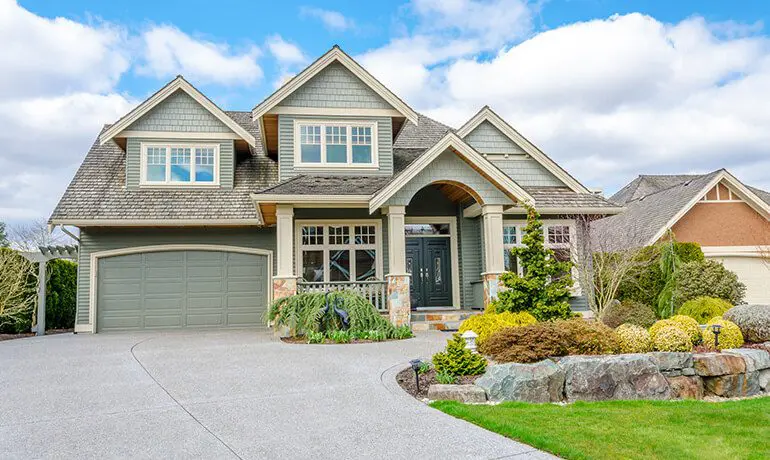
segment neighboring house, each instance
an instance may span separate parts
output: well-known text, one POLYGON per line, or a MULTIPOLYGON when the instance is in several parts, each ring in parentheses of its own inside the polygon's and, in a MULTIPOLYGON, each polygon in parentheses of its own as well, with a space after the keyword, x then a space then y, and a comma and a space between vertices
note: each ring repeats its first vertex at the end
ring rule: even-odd
POLYGON ((735 272, 747 288, 745 302, 770 304, 770 193, 743 184, 726 170, 722 169, 708 174, 698 175, 641 175, 610 198, 627 209, 624 213, 593 222, 591 230, 595 240, 612 241, 615 247, 635 247, 654 244, 667 236, 670 229, 677 241, 699 243, 706 257, 720 261, 729 269, 735 272))
POLYGON ((520 243, 524 218, 522 202, 531 202, 543 215, 547 243, 562 257, 573 257, 585 227, 578 215, 602 216, 619 212, 621 208, 592 193, 486 106, 457 131, 414 111, 336 46, 248 112, 223 111, 180 76, 111 125, 104 127, 51 217, 50 224, 80 227, 80 260, 76 331, 206 326, 260 326, 269 301, 298 292, 347 287, 364 293, 398 325, 410 321, 411 309, 478 309, 497 295, 500 273, 515 266, 504 250, 520 243))

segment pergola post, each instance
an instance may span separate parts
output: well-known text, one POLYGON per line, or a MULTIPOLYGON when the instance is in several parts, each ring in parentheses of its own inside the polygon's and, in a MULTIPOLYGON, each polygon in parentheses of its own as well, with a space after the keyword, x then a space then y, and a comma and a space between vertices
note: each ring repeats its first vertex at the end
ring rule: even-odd
POLYGON ((38 252, 32 251, 21 252, 21 255, 31 262, 38 263, 37 310, 36 321, 36 325, 33 329, 37 336, 41 336, 45 335, 46 321, 46 298, 47 276, 47 261, 60 258, 74 260, 78 260, 78 246, 66 245, 64 246, 40 246, 38 252))
POLYGON ((41 336, 45 335, 46 308, 46 304, 47 268, 47 260, 41 260, 38 265, 38 294, 37 317, 36 335, 41 336))

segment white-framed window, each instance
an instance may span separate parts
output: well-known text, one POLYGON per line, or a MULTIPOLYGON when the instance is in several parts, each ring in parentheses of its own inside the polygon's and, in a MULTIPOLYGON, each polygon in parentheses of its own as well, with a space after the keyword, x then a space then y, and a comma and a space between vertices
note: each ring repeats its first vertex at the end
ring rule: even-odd
POLYGON ((141 152, 141 178, 140 183, 144 185, 218 185, 219 144, 208 145, 188 144, 144 144, 140 146, 141 152))
POLYGON ((381 279, 381 234, 379 221, 368 221, 351 223, 330 223, 298 222, 297 227, 298 238, 297 267, 301 278, 308 282, 335 282, 362 281, 381 279))
POLYGON ((347 167, 376 167, 378 162, 377 157, 377 122, 359 121, 317 121, 295 120, 295 161, 297 165, 305 167, 324 166, 347 167))
MULTIPOLYGON (((574 241, 575 229, 574 224, 569 222, 548 222, 547 220, 543 222, 544 246, 554 251, 554 258, 560 261, 568 261, 573 260, 573 253, 576 249, 572 243, 574 241)), ((511 255, 511 249, 524 246, 522 242, 526 222, 520 221, 504 221, 503 232, 504 262, 506 271, 514 271, 520 275, 524 274, 521 265, 515 256, 511 255)))

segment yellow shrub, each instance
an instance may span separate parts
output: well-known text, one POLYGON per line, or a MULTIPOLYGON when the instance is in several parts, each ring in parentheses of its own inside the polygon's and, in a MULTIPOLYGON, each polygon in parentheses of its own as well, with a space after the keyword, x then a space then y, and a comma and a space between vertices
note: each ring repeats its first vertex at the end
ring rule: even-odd
POLYGON ((674 326, 676 327, 674 323, 667 319, 657 321, 650 327, 649 332, 652 340, 654 341, 659 331, 666 327, 670 326, 674 326))
POLYGON ((690 317, 682 315, 676 315, 668 319, 660 320, 653 324, 649 331, 652 339, 654 342, 658 332, 667 327, 672 326, 687 334, 692 344, 695 344, 699 342, 701 338, 700 328, 696 320, 690 317))
POLYGON ((460 333, 470 330, 478 334, 477 345, 481 344, 493 333, 501 329, 508 327, 518 327, 533 324, 537 322, 535 318, 530 314, 526 312, 513 313, 509 312, 501 313, 487 313, 472 316, 464 321, 459 328, 460 333))
POLYGON ((740 328, 734 323, 720 317, 716 317, 707 322, 707 327, 703 332, 703 343, 710 348, 714 348, 715 342, 715 337, 711 325, 718 324, 722 326, 720 331, 718 349, 723 350, 723 349, 740 348, 744 343, 744 339, 740 328))
POLYGON ((652 344, 649 332, 643 327, 627 323, 619 326, 615 330, 618 337, 620 350, 621 353, 643 353, 651 351, 652 347, 652 344))
POLYGON ((653 346, 656 351, 677 352, 687 352, 692 351, 693 345, 691 340, 687 333, 672 325, 665 325, 657 330, 653 340, 653 346))

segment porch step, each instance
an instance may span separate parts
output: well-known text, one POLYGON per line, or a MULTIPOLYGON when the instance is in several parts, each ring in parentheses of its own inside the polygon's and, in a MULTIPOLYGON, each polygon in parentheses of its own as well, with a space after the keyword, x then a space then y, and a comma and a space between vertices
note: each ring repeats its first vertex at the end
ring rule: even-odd
POLYGON ((452 331, 456 331, 464 320, 473 315, 482 313, 482 310, 461 310, 452 309, 448 310, 416 311, 411 313, 411 324, 413 331, 426 331, 431 330, 452 331))

